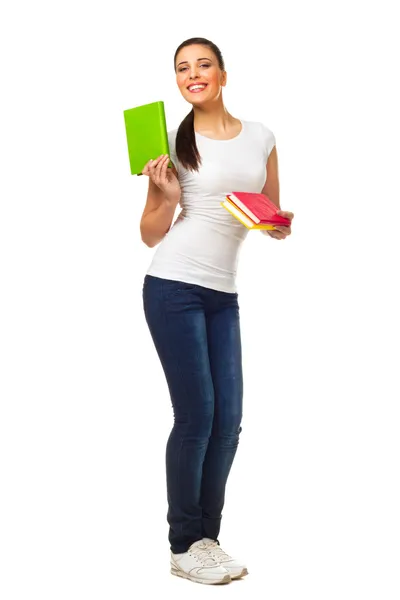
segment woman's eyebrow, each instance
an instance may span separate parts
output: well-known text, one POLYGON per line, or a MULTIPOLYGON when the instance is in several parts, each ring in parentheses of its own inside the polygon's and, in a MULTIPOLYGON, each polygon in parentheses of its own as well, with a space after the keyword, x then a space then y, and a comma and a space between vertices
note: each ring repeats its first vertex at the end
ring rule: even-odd
MULTIPOLYGON (((206 60, 210 60, 211 62, 211 59, 206 57, 202 58, 198 58, 197 61, 206 60)), ((188 63, 188 61, 183 61, 176 66, 178 66, 185 63, 188 63)))

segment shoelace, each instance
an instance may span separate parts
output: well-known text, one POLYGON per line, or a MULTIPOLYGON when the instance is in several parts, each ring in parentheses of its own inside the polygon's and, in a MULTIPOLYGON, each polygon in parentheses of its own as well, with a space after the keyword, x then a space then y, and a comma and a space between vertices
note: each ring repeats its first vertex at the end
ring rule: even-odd
POLYGON ((209 552, 206 548, 205 546, 195 546, 190 549, 190 553, 196 557, 204 566, 216 566, 218 561, 214 561, 216 560, 210 556, 209 552))
POLYGON ((218 542, 208 542, 205 546, 211 551, 218 557, 218 561, 222 562, 224 561, 225 562, 232 559, 233 558, 224 551, 222 549, 217 543, 218 542))

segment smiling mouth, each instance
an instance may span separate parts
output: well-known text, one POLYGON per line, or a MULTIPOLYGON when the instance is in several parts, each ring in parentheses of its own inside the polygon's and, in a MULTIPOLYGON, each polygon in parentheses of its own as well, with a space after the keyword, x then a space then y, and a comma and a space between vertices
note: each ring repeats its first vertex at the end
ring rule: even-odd
POLYGON ((188 87, 188 91, 192 93, 199 93, 205 90, 208 84, 195 84, 193 85, 188 87))

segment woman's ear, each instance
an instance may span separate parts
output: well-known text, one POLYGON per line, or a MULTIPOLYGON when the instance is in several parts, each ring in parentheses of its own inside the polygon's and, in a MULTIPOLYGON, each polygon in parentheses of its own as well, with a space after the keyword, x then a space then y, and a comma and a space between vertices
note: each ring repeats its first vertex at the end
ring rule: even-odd
POLYGON ((221 80, 221 84, 222 86, 226 86, 227 80, 227 72, 225 71, 223 71, 221 80))

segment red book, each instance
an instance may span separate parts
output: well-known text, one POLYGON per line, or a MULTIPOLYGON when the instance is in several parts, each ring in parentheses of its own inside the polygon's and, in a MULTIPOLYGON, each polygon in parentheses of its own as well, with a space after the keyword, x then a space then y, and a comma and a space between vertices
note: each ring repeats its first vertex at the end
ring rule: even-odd
POLYGON ((257 224, 268 224, 290 226, 291 222, 290 219, 277 214, 278 209, 274 203, 264 194, 260 193, 244 192, 233 192, 226 197, 247 215, 257 224))

